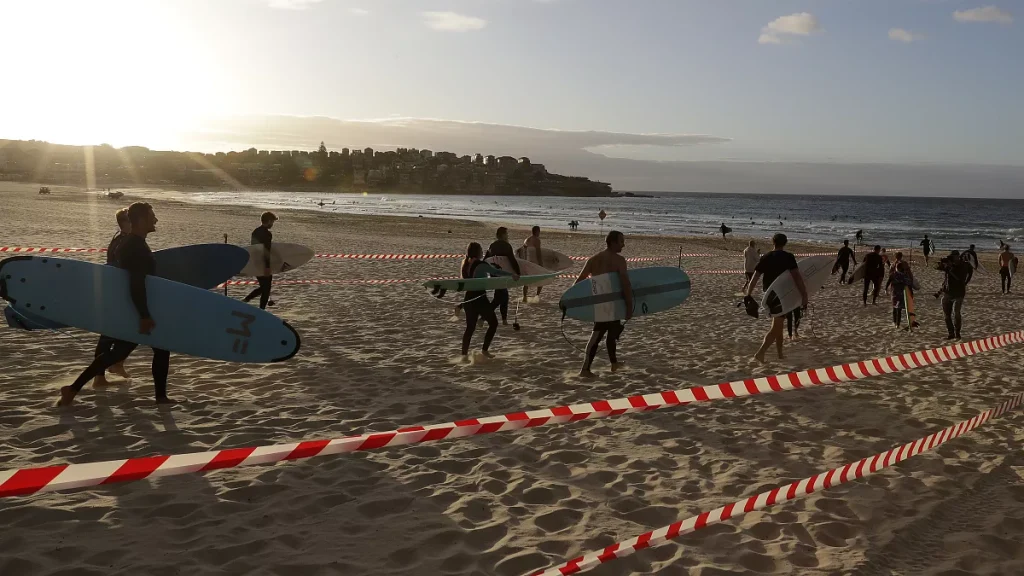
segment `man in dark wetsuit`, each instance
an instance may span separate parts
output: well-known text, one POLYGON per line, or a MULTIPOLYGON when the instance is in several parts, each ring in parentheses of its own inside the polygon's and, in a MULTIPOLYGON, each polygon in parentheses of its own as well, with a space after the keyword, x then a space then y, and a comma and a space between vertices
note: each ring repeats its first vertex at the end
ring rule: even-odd
POLYGON ((857 264, 855 254, 853 250, 849 246, 848 240, 843 240, 843 247, 838 251, 837 258, 837 262, 841 269, 842 273, 841 272, 840 284, 846 284, 846 276, 849 270, 851 258, 854 268, 857 264))
MULTIPOLYGON (((625 245, 624 235, 620 232, 612 230, 606 237, 607 249, 588 259, 574 285, 590 277, 611 273, 618 273, 625 303, 626 314, 625 321, 631 319, 633 312, 633 295, 628 273, 626 261, 620 254, 625 245)), ((616 357, 616 344, 624 329, 620 320, 595 322, 591 337, 586 348, 585 361, 578 376, 585 378, 594 378, 591 366, 602 338, 607 334, 607 348, 612 372, 618 370, 621 366, 616 357)))
MULTIPOLYGON (((785 234, 777 233, 772 238, 774 250, 762 256, 755 270, 755 275, 747 286, 745 300, 750 298, 758 279, 763 279, 762 287, 765 292, 772 284, 781 274, 790 273, 802 297, 801 309, 807 307, 808 296, 803 277, 799 270, 795 256, 783 249, 789 241, 785 234)), ((783 348, 783 332, 788 314, 777 317, 773 317, 771 327, 760 348, 755 354, 754 359, 759 362, 765 362, 765 355, 770 346, 775 343, 779 359, 784 359, 783 348)))
MULTIPOLYGON (((158 221, 150 204, 138 202, 128 208, 131 231, 120 246, 117 266, 128 271, 128 278, 131 302, 139 316, 139 333, 147 335, 157 326, 148 309, 146 286, 146 276, 155 273, 155 261, 146 241, 148 234, 154 231, 158 221)), ((72 384, 61 389, 61 398, 57 406, 70 406, 77 394, 87 382, 103 371, 126 358, 139 344, 115 339, 112 348, 94 359, 72 384)), ((167 379, 169 368, 169 351, 154 349, 152 367, 156 404, 170 403, 166 393, 167 379)))
MULTIPOLYGON (((117 266, 120 247, 131 230, 127 208, 121 208, 114 214, 119 230, 109 243, 106 254, 106 265, 117 266)), ((101 335, 98 342, 94 357, 98 357, 112 349, 116 339, 101 335)), ((110 372, 121 376, 126 379, 130 377, 123 365, 123 361, 115 364, 109 368, 110 372)), ((110 385, 105 375, 105 370, 96 376, 93 382, 94 387, 100 387, 110 385)))
POLYGON ((863 261, 865 268, 863 295, 864 306, 867 306, 867 295, 873 283, 873 291, 872 304, 877 304, 877 297, 881 289, 882 282, 885 278, 885 263, 880 253, 881 249, 881 245, 875 245, 872 252, 865 255, 863 261))
POLYGON ((929 238, 927 234, 925 234, 923 240, 919 244, 922 248, 923 254, 926 261, 927 266, 929 262, 929 256, 931 255, 935 248, 932 242, 929 238))
MULTIPOLYGON (((508 240, 508 231, 506 227, 499 227, 496 232, 496 239, 488 248, 484 258, 499 256, 507 258, 512 266, 512 270, 507 271, 518 275, 522 274, 513 249, 508 240)), ((494 296, 491 304, 493 309, 500 309, 501 316, 503 325, 507 325, 507 318, 509 306, 509 292, 505 289, 494 290, 494 296)))
POLYGON ((972 280, 974 271, 979 267, 979 263, 978 256, 975 249, 975 245, 971 244, 968 250, 967 250, 961 254, 961 259, 969 265, 969 269, 967 271, 966 283, 968 283, 972 280))
POLYGON ((261 225, 253 230, 251 237, 251 245, 261 244, 264 248, 263 257, 264 270, 262 275, 255 277, 260 285, 242 300, 247 303, 259 295, 261 309, 265 309, 268 305, 273 306, 274 302, 270 300, 270 296, 272 284, 271 257, 271 252, 273 235, 270 230, 278 218, 271 212, 264 212, 261 216, 261 225))
POLYGON ((972 268, 971 264, 956 251, 952 251, 949 257, 943 261, 941 267, 945 274, 942 291, 942 304, 948 335, 947 339, 956 340, 961 339, 962 309, 966 294, 967 286, 972 268))

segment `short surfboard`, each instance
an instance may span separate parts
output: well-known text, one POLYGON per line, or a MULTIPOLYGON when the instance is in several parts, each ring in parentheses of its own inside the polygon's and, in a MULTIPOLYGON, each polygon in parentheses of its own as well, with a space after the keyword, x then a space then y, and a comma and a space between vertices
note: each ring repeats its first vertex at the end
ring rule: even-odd
MULTIPOLYGON (((534 263, 523 259, 517 259, 521 274, 529 276, 538 275, 550 274, 553 272, 534 263)), ((496 256, 486 259, 487 262, 505 271, 513 272, 515 270, 507 257, 501 256, 496 256)), ((545 286, 555 281, 554 276, 550 279, 535 283, 536 286, 545 286)))
POLYGON ((517 258, 521 261, 526 260, 530 261, 531 259, 547 270, 554 271, 561 271, 571 268, 575 264, 571 258, 560 252, 542 247, 541 250, 541 257, 538 263, 535 254, 535 249, 525 246, 521 246, 516 251, 517 258))
MULTIPOLYGON (((802 306, 802 297, 791 273, 785 272, 774 281, 765 292, 760 305, 773 317, 783 316, 802 306)), ((823 287, 831 274, 831 267, 834 261, 834 256, 825 255, 806 258, 798 262, 799 271, 803 277, 808 296, 811 297, 823 287)))
MULTIPOLYGON (((272 242, 271 249, 270 268, 271 274, 281 274, 295 269, 309 262, 315 255, 312 248, 297 244, 272 242)), ((250 256, 249 261, 238 274, 242 276, 262 276, 264 272, 264 256, 265 248, 261 243, 245 247, 250 256)))

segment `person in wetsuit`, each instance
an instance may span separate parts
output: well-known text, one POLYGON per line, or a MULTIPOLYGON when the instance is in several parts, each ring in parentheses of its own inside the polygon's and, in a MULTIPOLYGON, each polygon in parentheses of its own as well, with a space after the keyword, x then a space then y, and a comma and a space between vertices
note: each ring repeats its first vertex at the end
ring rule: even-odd
POLYGON ((957 340, 961 339, 962 316, 962 309, 966 295, 967 287, 972 267, 968 260, 964 259, 960 253, 954 250, 950 253, 949 257, 943 260, 940 265, 940 269, 945 273, 943 286, 940 291, 942 295, 942 306, 948 334, 947 339, 957 340))
MULTIPOLYGON (((528 261, 532 262, 544 267, 543 257, 541 243, 540 232, 541 230, 539 226, 533 226, 531 230, 531 236, 525 239, 523 246, 526 247, 526 257, 528 261)), ((523 290, 523 297, 522 302, 527 303, 529 287, 524 285, 523 290)), ((537 285, 536 290, 536 296, 539 297, 541 293, 542 287, 537 285)))
POLYGON ((854 267, 858 266, 857 265, 855 254, 853 250, 849 246, 849 240, 843 240, 843 247, 838 251, 837 258, 837 262, 841 269, 841 273, 840 284, 846 284, 846 277, 850 267, 851 258, 854 267))
MULTIPOLYGON (((894 265, 889 279, 889 283, 892 287, 892 297, 893 311, 892 318, 895 328, 900 328, 902 317, 902 312, 906 307, 905 291, 908 287, 913 294, 913 279, 909 265, 899 258, 894 265)), ((908 324, 913 321, 908 316, 908 324)))
POLYGON ((874 245, 873 252, 866 254, 863 260, 865 268, 863 295, 863 300, 864 306, 867 306, 867 297, 869 290, 873 283, 873 291, 872 304, 877 304, 877 298, 882 286, 882 281, 885 277, 885 265, 880 253, 881 249, 881 245, 874 245))
MULTIPOLYGON (((496 240, 489 246, 485 256, 487 258, 497 256, 501 256, 508 259, 512 267, 511 272, 518 276, 521 272, 519 264, 514 252, 508 240, 508 231, 506 227, 499 227, 496 232, 496 240)), ((501 289, 499 290, 494 290, 494 298, 492 304, 493 309, 500 309, 503 324, 507 325, 507 317, 510 301, 508 289, 501 289)))
POLYGON ((919 244, 922 248, 923 253, 926 261, 927 266, 929 262, 929 257, 934 250, 934 246, 932 242, 929 238, 927 234, 925 234, 923 240, 919 244))
POLYGON ((1015 256, 1012 252, 1009 244, 1004 244, 998 258, 1000 271, 1002 294, 1006 294, 1010 293, 1011 289, 1012 276, 1010 272, 1010 265, 1015 256))
MULTIPOLYGON (((118 256, 118 267, 127 270, 131 303, 139 316, 139 334, 149 335, 157 325, 148 308, 146 285, 146 276, 155 273, 155 261, 146 240, 149 233, 153 232, 158 221, 150 204, 137 202, 128 207, 128 215, 131 225, 131 233, 126 236, 119 249, 118 256)), ((61 398, 57 406, 70 406, 78 392, 93 378, 116 363, 121 362, 137 347, 137 343, 120 340, 115 340, 111 349, 96 357, 71 385, 61 388, 61 398)), ((156 404, 170 403, 166 390, 170 352, 154 348, 152 367, 156 404)))
POLYGON ((961 259, 969 265, 969 269, 967 270, 966 283, 970 283, 973 278, 973 273, 978 269, 979 265, 978 256, 976 252, 975 245, 971 244, 969 248, 961 254, 961 259))
POLYGON ((273 306, 274 302, 270 300, 272 283, 271 258, 272 236, 271 229, 278 218, 271 212, 264 212, 261 216, 261 225, 252 231, 251 238, 251 245, 261 244, 264 248, 263 253, 263 261, 264 267, 262 275, 255 277, 260 285, 242 300, 245 302, 249 302, 259 295, 260 301, 259 307, 264 310, 268 305, 273 306))
MULTIPOLYGON (((762 279, 763 290, 767 291, 773 282, 781 275, 787 273, 791 274, 802 298, 801 308, 806 308, 808 299, 807 292, 803 277, 799 270, 795 256, 783 249, 789 241, 785 234, 777 233, 772 238, 774 250, 764 255, 757 265, 754 276, 747 286, 745 300, 750 298, 758 279, 762 279)), ((759 362, 765 362, 765 355, 770 346, 775 343, 778 357, 784 360, 783 347, 783 331, 787 315, 782 316, 773 317, 771 327, 759 349, 755 354, 754 358, 759 362)))
MULTIPOLYGON (((482 347, 482 354, 487 357, 493 356, 489 353, 489 348, 498 328, 498 324, 492 303, 487 299, 486 291, 467 291, 464 296, 462 307, 466 315, 466 327, 463 335, 461 351, 463 361, 468 361, 468 350, 479 319, 484 318, 489 324, 482 347)), ((465 258, 461 267, 461 278, 485 278, 489 276, 512 276, 515 281, 519 279, 518 273, 507 272, 494 267, 483 260, 484 253, 480 243, 472 242, 468 246, 465 258)))
MULTIPOLYGON (((121 208, 114 214, 119 230, 110 241, 106 254, 106 265, 117 266, 120 247, 131 229, 127 208, 121 208)), ((97 344, 94 357, 98 357, 112 349, 116 339, 101 335, 97 344)), ((110 372, 121 376, 126 379, 130 377, 123 365, 123 361, 115 364, 109 368, 110 372)), ((107 386, 111 383, 106 379, 106 369, 97 375, 93 381, 93 387, 107 386)))
MULTIPOLYGON (((625 321, 631 319, 633 312, 633 294, 628 273, 626 261, 620 254, 625 245, 624 235, 620 232, 613 230, 606 237, 606 249, 587 260, 585 265, 574 284, 577 284, 590 277, 611 273, 618 273, 625 303, 626 314, 625 321)), ((601 341, 607 335, 606 345, 612 372, 618 370, 621 366, 616 357, 616 344, 624 329, 621 320, 595 322, 590 340, 587 344, 584 363, 579 374, 582 378, 594 378, 591 367, 601 341)))

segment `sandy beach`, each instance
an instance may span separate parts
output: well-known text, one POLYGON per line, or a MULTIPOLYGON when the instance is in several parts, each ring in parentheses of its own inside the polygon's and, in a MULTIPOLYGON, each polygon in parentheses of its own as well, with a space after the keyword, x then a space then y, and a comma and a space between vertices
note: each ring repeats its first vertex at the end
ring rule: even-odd
MULTIPOLYGON (((466 575, 519 576, 747 496, 907 443, 979 413, 1022 391, 1023 344, 941 364, 855 382, 430 444, 0 500, 0 575, 466 575)), ((521 331, 499 328, 491 361, 457 364, 463 323, 419 286, 274 286, 275 312, 303 336, 300 354, 285 363, 246 366, 172 355, 169 394, 179 403, 166 410, 153 406, 149 350, 141 347, 128 361, 131 383, 100 390, 87 387, 69 411, 54 408, 60 386, 69 384, 92 358, 95 335, 0 330, 0 470, 321 439, 668 390, 828 366, 946 345, 946 332, 936 292, 942 276, 914 259, 923 287, 916 298, 921 329, 911 333, 892 329, 889 297, 880 294, 878 306, 861 306, 860 287, 829 282, 813 299, 798 342, 786 343, 786 360, 750 361, 769 325, 735 308, 743 275, 697 274, 698 270, 741 269, 745 239, 649 237, 627 237, 624 256, 668 257, 652 265, 675 265, 679 251, 715 254, 681 261, 692 277, 693 295, 681 307, 629 323, 618 349, 627 369, 610 374, 603 346, 594 365, 596 380, 578 380, 581 355, 562 338, 557 298, 573 281, 565 278, 544 290, 542 301, 520 309, 521 331)), ((1024 414, 1018 409, 959 439, 872 477, 730 521, 595 569, 594 575, 994 575, 1024 574, 1024 414)), ((331 253, 462 253, 469 241, 491 242, 492 223, 279 211, 274 238, 331 253)), ((115 230, 113 212, 134 199, 132 192, 118 201, 55 186, 52 196, 38 196, 35 186, 0 182, 1 246, 105 247, 115 230)), ((204 242, 247 244, 261 210, 152 201, 160 222, 148 241, 154 249, 204 242)), ((983 254, 987 274, 976 274, 963 309, 965 341, 1022 329, 1024 287, 1001 297, 994 253, 983 254)), ((316 259, 279 279, 398 279, 456 275, 457 260, 363 261, 316 259)), ((571 255, 590 255, 603 248, 603 237, 544 230, 544 245, 571 255)), ((591 326, 566 319, 565 336, 581 349, 591 326)), ((821 246, 792 244, 790 252, 819 251, 821 246)), ((510 241, 517 246, 529 233, 514 228, 510 241)), ((240 299, 250 288, 232 286, 230 295, 240 299)), ((100 262, 101 255, 69 255, 100 262)))

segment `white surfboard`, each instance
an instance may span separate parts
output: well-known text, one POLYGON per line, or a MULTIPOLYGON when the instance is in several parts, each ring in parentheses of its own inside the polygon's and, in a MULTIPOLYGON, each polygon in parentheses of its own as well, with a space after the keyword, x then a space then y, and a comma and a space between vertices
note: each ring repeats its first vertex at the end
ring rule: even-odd
MULTIPOLYGON (((290 271, 310 261, 315 255, 313 249, 306 246, 297 244, 272 242, 271 248, 270 269, 272 274, 279 274, 290 271)), ((264 253, 265 249, 262 243, 245 247, 250 254, 249 262, 238 274, 244 276, 261 276, 264 271, 264 253)))
MULTIPOLYGON (((553 271, 544 268, 532 262, 521 259, 517 259, 520 269, 521 275, 540 275, 549 274, 553 271)), ((485 261, 505 271, 515 272, 515 270, 512 266, 507 257, 501 256, 493 256, 485 261)), ((550 284, 555 281, 555 277, 535 284, 533 286, 545 286, 550 284)))
POLYGON ((541 250, 541 258, 537 258, 536 249, 531 247, 522 246, 516 250, 516 255, 520 262, 524 260, 531 261, 538 264, 547 270, 556 271, 561 271, 573 267, 574 263, 569 257, 562 253, 557 251, 542 247, 541 250))
MULTIPOLYGON (((773 317, 783 316, 800 307, 802 303, 802 298, 791 273, 785 272, 774 281, 765 292, 760 305, 773 317)), ((831 271, 835 256, 825 255, 806 258, 798 262, 798 267, 803 278, 809 299, 823 287, 831 275, 831 271)))

